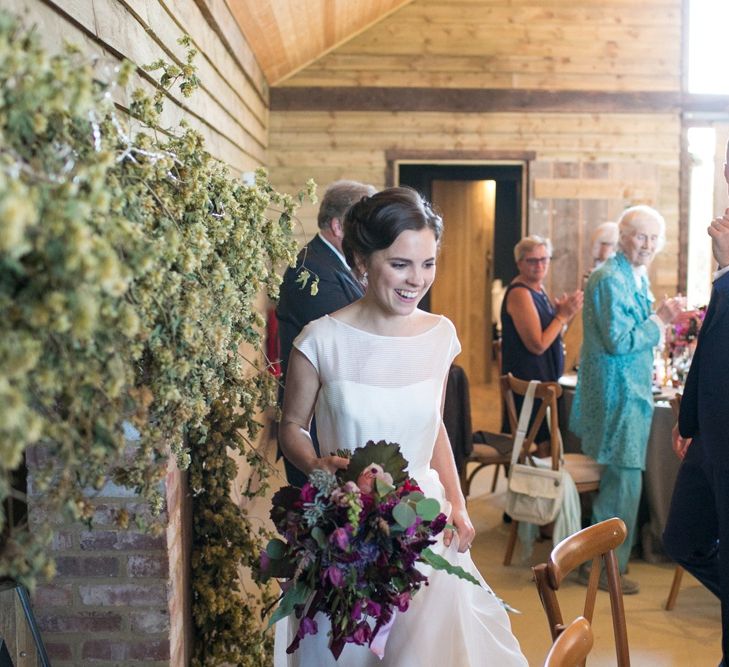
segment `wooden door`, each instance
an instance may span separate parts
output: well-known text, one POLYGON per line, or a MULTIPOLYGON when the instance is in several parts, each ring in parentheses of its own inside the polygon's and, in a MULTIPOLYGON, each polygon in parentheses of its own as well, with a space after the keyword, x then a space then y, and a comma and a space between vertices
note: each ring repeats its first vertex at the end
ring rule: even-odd
POLYGON ((496 183, 492 180, 464 181, 434 180, 432 184, 432 202, 443 217, 445 230, 438 259, 436 279, 431 294, 431 312, 444 314, 454 323, 463 349, 456 362, 464 368, 471 383, 489 382, 491 378, 491 352, 492 330, 491 301, 493 237, 496 183))

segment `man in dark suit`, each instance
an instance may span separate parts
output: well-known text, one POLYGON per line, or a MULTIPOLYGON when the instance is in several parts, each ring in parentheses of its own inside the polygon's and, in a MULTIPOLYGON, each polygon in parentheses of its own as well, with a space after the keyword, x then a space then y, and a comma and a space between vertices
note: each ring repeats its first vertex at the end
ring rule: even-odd
MULTIPOLYGON (((354 181, 342 180, 329 184, 322 199, 318 215, 319 232, 300 252, 295 266, 287 268, 280 291, 280 297, 276 312, 278 321, 283 388, 289 358, 294 341, 305 325, 312 321, 337 310, 364 296, 364 289, 347 264, 342 251, 343 219, 348 208, 363 197, 373 195, 376 191, 373 186, 354 181), (316 293, 312 294, 311 285, 314 280, 318 281, 316 293), (304 271, 308 272, 309 278, 304 282, 304 271)), ((285 460, 286 475, 290 484, 301 486, 307 480, 303 474, 285 460)), ((318 452, 313 423, 311 434, 318 452)), ((284 392, 280 392, 279 398, 282 405, 284 392)))
MULTIPOLYGON (((674 489, 670 512, 663 538, 666 552, 721 600, 723 667, 729 664, 729 400, 729 255, 729 208, 723 215, 711 222, 708 232, 712 239, 713 254, 718 263, 714 278, 711 299, 699 334, 697 347, 687 379, 682 398, 678 424, 674 431, 674 450, 683 460, 674 489)), ((729 145, 723 174, 729 187, 729 145)))

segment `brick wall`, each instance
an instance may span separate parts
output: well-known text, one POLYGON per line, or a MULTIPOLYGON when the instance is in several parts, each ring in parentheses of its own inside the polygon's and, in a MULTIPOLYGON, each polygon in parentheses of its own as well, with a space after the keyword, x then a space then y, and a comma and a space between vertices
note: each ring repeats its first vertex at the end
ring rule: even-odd
MULTIPOLYGON (((189 663, 191 628, 189 581, 189 558, 191 539, 191 518, 186 475, 177 470, 172 461, 164 483, 167 500, 166 531, 157 536, 136 529, 120 530, 114 526, 115 511, 124 507, 132 514, 144 516, 147 510, 133 491, 109 483, 91 497, 95 509, 92 530, 80 523, 67 525, 58 524, 52 547, 56 559, 57 575, 51 583, 39 585, 33 597, 33 607, 49 657, 54 667, 77 667, 81 665, 153 667, 183 667, 189 663)), ((33 489, 33 472, 41 462, 37 451, 28 456, 29 478, 29 505, 31 526, 43 518, 43 509, 33 489)))

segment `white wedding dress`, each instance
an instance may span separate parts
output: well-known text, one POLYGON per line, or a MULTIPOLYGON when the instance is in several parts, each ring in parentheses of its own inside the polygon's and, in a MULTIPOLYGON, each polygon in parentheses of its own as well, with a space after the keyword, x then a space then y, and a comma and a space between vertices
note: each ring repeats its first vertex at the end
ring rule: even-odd
MULTIPOLYGON (((451 321, 442 317, 432 329, 413 337, 390 337, 371 334, 327 316, 310 323, 293 343, 317 369, 322 383, 315 409, 317 432, 322 454, 329 454, 340 448, 352 450, 370 440, 396 442, 409 463, 408 472, 418 482, 426 496, 438 499, 446 513, 444 490, 436 471, 429 466, 441 419, 441 398, 447 371, 461 348, 451 321)), ((328 618, 317 614, 318 634, 306 636, 293 656, 285 653, 298 628, 298 619, 290 617, 277 623, 274 665, 280 667, 527 667, 506 613, 473 564, 469 553, 458 554, 455 539, 449 549, 442 544, 442 537, 432 548, 481 579, 483 588, 427 566, 421 568, 430 581, 417 592, 406 612, 398 611, 381 661, 368 647, 347 644, 336 662, 328 648, 328 618)))

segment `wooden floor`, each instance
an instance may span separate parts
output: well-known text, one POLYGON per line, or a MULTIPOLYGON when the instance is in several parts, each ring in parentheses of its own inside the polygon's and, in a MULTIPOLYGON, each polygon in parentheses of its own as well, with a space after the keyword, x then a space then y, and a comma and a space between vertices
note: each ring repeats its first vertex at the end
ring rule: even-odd
MULTIPOLYGON (((663 608, 672 580, 674 568, 672 564, 655 565, 634 559, 630 564, 629 576, 641 584, 641 593, 624 597, 631 654, 631 664, 635 667, 715 667, 720 661, 721 627, 719 601, 689 575, 685 576, 675 609, 669 612, 663 608)), ((520 561, 518 545, 513 566, 505 567, 502 562, 509 527, 502 523, 504 479, 502 474, 496 493, 490 494, 492 471, 487 468, 476 477, 468 507, 477 532, 472 554, 483 575, 496 594, 524 613, 511 616, 512 627, 531 666, 542 665, 550 643, 546 621, 531 578, 531 565, 546 560, 551 544, 547 542, 537 544, 529 562, 520 561)), ((588 662, 589 667, 615 666, 609 603, 607 593, 600 592, 595 617, 595 647, 588 662)), ((494 429, 499 423, 499 401, 495 385, 471 386, 473 429, 494 429)), ((560 600, 566 615, 578 616, 586 588, 569 581, 561 591, 560 600)))

